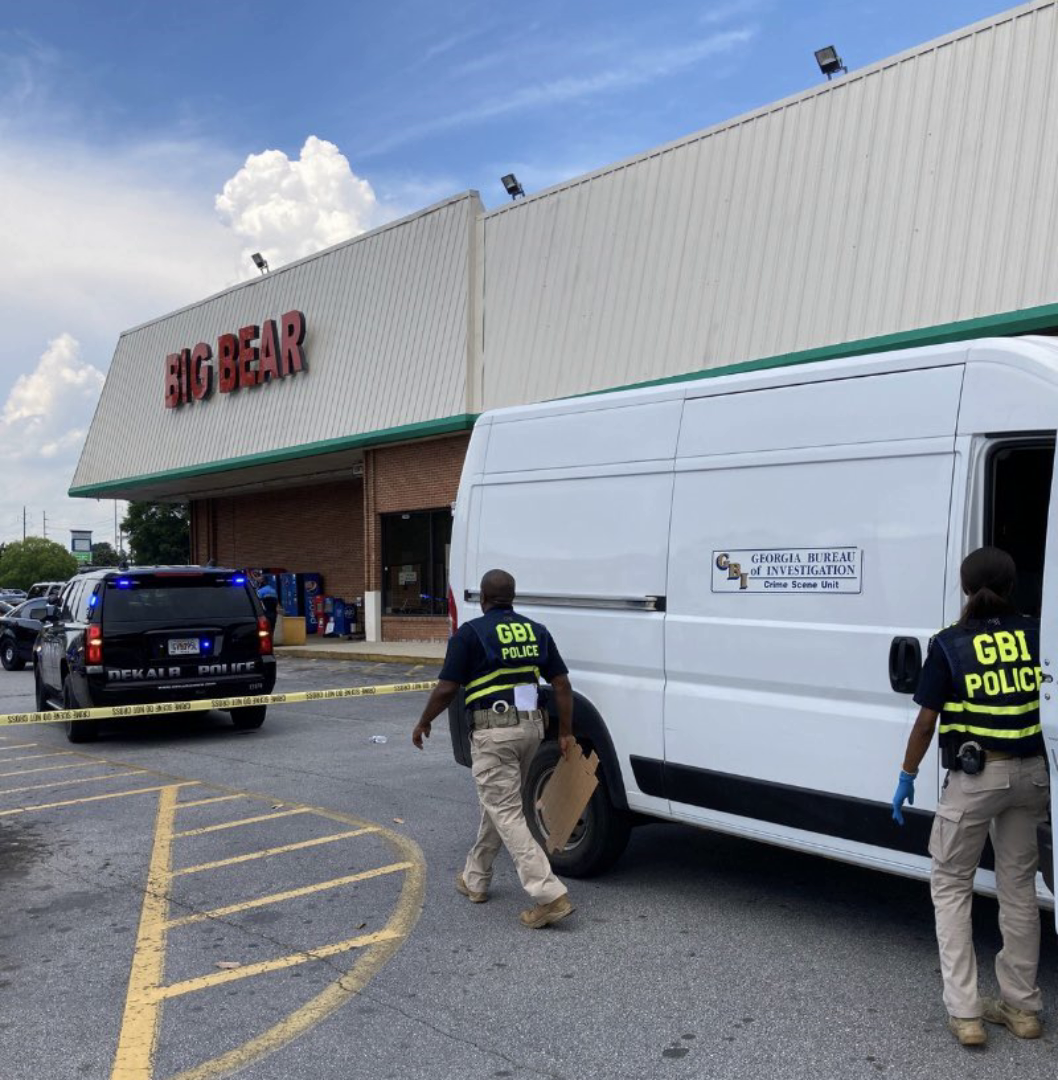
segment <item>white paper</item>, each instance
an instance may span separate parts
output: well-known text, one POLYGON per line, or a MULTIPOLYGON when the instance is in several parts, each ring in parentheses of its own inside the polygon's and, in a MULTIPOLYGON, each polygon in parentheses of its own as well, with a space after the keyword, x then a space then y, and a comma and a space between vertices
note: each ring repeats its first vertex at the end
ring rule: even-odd
POLYGON ((516 709, 520 711, 535 711, 538 707, 538 690, 536 684, 523 684, 515 686, 514 691, 514 704, 516 709))

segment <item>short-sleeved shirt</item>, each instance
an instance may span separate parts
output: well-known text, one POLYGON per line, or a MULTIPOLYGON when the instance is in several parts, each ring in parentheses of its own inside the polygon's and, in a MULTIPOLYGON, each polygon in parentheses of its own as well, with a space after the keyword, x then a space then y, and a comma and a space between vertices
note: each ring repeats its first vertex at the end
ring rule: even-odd
POLYGON ((941 713, 945 704, 952 700, 954 692, 954 676, 948 659, 943 649, 934 647, 932 641, 920 677, 913 701, 921 707, 941 713))
MULTIPOLYGON (((454 682, 464 686, 474 680, 491 673, 493 667, 489 662, 481 639, 470 622, 465 622, 449 640, 445 661, 439 675, 440 680, 454 682)), ((568 670, 550 633, 542 628, 546 636, 546 648, 542 650, 543 656, 539 669, 542 677, 549 682, 559 676, 567 674, 568 670)), ((512 607, 493 607, 479 619, 473 620, 484 630, 514 614, 512 607)))

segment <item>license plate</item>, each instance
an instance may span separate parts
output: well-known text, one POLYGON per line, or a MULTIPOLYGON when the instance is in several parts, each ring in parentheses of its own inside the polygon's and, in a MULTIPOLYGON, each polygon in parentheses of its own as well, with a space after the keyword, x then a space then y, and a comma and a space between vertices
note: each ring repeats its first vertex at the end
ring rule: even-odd
POLYGON ((200 655, 200 644, 198 638, 187 638, 185 639, 171 639, 168 643, 168 655, 173 656, 200 655))

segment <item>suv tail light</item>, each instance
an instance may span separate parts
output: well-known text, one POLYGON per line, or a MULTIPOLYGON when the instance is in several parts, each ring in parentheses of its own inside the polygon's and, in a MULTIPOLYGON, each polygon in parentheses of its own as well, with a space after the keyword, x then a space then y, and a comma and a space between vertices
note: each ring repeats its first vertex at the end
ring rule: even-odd
POLYGON ((458 619, 455 598, 451 586, 450 586, 447 593, 448 611, 450 622, 450 629, 451 635, 455 635, 458 629, 458 619))
POLYGON ((87 628, 86 636, 85 659, 86 664, 94 666, 103 665, 103 636, 102 627, 97 624, 90 624, 87 628))
POLYGON ((257 621, 258 629, 258 651, 260 655, 273 655, 273 643, 271 627, 269 620, 266 616, 259 616, 257 621))

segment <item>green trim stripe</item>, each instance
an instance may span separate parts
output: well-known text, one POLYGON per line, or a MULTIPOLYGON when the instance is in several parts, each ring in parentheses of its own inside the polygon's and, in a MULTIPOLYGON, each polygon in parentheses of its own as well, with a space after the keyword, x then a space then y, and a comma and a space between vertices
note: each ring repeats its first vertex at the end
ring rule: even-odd
POLYGON ((465 414, 378 430, 359 435, 342 437, 289 447, 274 451, 248 455, 111 481, 69 488, 70 497, 95 497, 130 487, 184 478, 198 477, 237 469, 270 464, 353 449, 364 448, 396 442, 469 431, 478 417, 474 414, 465 414))
MULTIPOLYGON (((990 336, 1011 336, 1058 328, 1058 302, 994 315, 979 317, 873 337, 607 388, 569 396, 574 398, 718 377, 754 371, 786 367, 913 347, 921 347, 990 336)), ((346 450, 467 431, 473 428, 477 414, 465 413, 440 419, 382 429, 359 435, 338 438, 170 470, 70 488, 71 497, 100 497, 128 488, 320 455, 346 450)))
POLYGON ((1058 302, 994 315, 963 320, 763 358, 592 391, 570 397, 584 397, 633 389, 647 388, 680 382, 707 379, 754 371, 785 367, 909 348, 941 344, 984 337, 1001 337, 1028 334, 1041 330, 1058 329, 1058 302))

